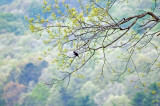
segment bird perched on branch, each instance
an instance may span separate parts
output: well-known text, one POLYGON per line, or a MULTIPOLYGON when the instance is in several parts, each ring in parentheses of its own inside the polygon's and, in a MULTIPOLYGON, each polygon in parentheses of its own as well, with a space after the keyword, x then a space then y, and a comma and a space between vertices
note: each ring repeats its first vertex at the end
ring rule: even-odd
POLYGON ((75 51, 73 51, 74 55, 79 57, 79 54, 75 51))

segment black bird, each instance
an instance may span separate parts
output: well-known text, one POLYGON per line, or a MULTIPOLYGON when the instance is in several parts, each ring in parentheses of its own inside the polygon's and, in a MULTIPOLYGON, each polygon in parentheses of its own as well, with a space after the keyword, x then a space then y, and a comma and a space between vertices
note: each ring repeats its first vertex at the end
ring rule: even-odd
POLYGON ((74 55, 79 57, 79 54, 77 52, 73 51, 74 55))

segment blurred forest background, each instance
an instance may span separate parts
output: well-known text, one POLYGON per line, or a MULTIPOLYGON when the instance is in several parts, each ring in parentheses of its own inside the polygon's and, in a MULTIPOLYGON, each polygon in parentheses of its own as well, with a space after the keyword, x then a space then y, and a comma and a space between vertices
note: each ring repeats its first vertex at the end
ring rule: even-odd
MULTIPOLYGON (((109 75, 108 75, 103 79, 96 83, 95 78, 101 67, 96 65, 94 61, 89 62, 90 65, 86 65, 83 69, 83 73, 84 77, 78 78, 72 77, 70 83, 66 91, 65 86, 51 87, 49 87, 43 83, 48 82, 57 77, 56 66, 51 63, 49 57, 44 59, 40 61, 38 58, 46 48, 42 41, 38 40, 36 35, 30 33, 28 27, 28 23, 23 16, 32 17, 39 13, 43 17, 49 17, 42 12, 42 0, 0 0, 0 106, 151 106, 155 105, 160 106, 160 75, 159 71, 149 73, 146 77, 143 76, 143 72, 140 76, 142 81, 147 86, 142 87, 137 80, 138 76, 134 73, 129 70, 121 78, 116 81, 112 81, 109 75)), ((113 10, 118 11, 119 9, 131 11, 136 9, 142 11, 148 11, 153 8, 152 0, 141 0, 138 5, 134 0, 129 0, 128 4, 124 3, 120 6, 116 8, 113 8, 113 10)), ((144 72, 144 64, 150 64, 150 62, 154 56, 154 50, 151 46, 143 52, 137 53, 137 59, 136 64, 138 64, 138 70, 144 72)), ((66 4, 67 3, 73 6, 79 7, 78 0, 66 0, 66 4)), ((121 63, 116 63, 118 58, 110 58, 111 63, 116 65, 120 68, 124 67, 121 63)), ((129 14, 124 14, 119 12, 119 18, 129 14)), ((158 38, 153 41, 160 44, 160 38, 158 38)), ((54 0, 47 0, 49 3, 54 4, 54 0)), ((114 51, 112 55, 117 55, 114 51)))

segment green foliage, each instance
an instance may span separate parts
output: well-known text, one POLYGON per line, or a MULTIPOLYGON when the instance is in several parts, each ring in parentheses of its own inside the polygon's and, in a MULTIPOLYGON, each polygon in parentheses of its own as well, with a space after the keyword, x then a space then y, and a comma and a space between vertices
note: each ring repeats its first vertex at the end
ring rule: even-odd
POLYGON ((10 13, 0 13, 0 19, 4 19, 8 22, 10 22, 14 21, 18 19, 18 17, 10 13))
POLYGON ((133 99, 132 101, 134 102, 132 104, 136 106, 136 105, 141 106, 142 106, 142 103, 144 106, 143 101, 145 97, 145 94, 143 92, 140 92, 136 93, 136 94, 133 99))
POLYGON ((160 104, 160 95, 159 94, 160 90, 160 86, 155 83, 154 83, 150 85, 149 90, 146 91, 148 92, 140 92, 136 93, 134 97, 132 99, 131 104, 135 106, 151 106, 160 104))
POLYGON ((17 16, 10 13, 4 13, 0 12, 0 24, 1 22, 0 27, 0 34, 7 33, 11 33, 12 32, 16 34, 14 35, 19 35, 24 34, 24 33, 26 29, 25 24, 26 26, 26 22, 22 20, 24 19, 21 18, 21 16, 17 16))
POLYGON ((93 100, 91 100, 89 95, 85 96, 76 97, 74 98, 69 101, 67 106, 96 106, 93 100))
POLYGON ((27 94, 24 99, 21 105, 24 106, 45 106, 43 105, 47 104, 47 100, 50 94, 49 89, 44 83, 39 83, 39 84, 35 86, 33 90, 32 89, 31 93, 27 94))
POLYGON ((108 99, 103 105, 104 106, 131 106, 130 103, 130 101, 126 95, 122 95, 120 96, 116 95, 118 96, 111 95, 108 99))
POLYGON ((4 98, 3 97, 3 89, 2 91, 0 87, 0 106, 6 106, 6 102, 4 98))
POLYGON ((47 98, 49 97, 50 93, 49 94, 49 89, 45 84, 41 83, 42 84, 38 84, 32 91, 31 97, 36 101, 34 102, 40 102, 44 104, 47 102, 47 98))
POLYGON ((0 97, 0 106, 6 106, 6 100, 5 102, 4 98, 0 97))
MULTIPOLYGON (((126 101, 123 101, 123 99, 120 98, 128 98, 126 96, 119 96, 119 95, 124 95, 126 91, 126 86, 123 85, 122 83, 117 83, 118 82, 110 83, 103 87, 103 88, 101 88, 101 91, 97 93, 96 96, 94 97, 95 103, 97 103, 98 105, 102 105, 105 103, 109 100, 109 103, 111 103, 112 100, 114 99, 116 99, 120 101, 122 100, 123 102, 122 103, 123 104, 123 102, 126 103, 126 101, 128 101, 128 99, 126 99, 126 101), (108 99, 110 98, 111 100, 108 99), (113 95, 115 95, 114 97, 113 95), (104 89, 105 88, 105 89, 104 89), (117 95, 117 96, 116 96, 117 95)), ((115 100, 116 101, 116 100, 115 100)), ((116 102, 115 102, 116 103, 116 102)))
MULTIPOLYGON (((58 90, 49 94, 51 95, 49 96, 47 101, 46 106, 52 106, 54 104, 56 106, 64 106, 63 101, 61 98, 61 95, 59 91, 58 90)), ((66 103, 65 104, 66 106, 66 103)))
POLYGON ((67 90, 63 88, 60 90, 61 96, 61 100, 63 101, 63 105, 66 106, 93 106, 97 105, 95 104, 93 99, 93 95, 92 95, 84 94, 86 95, 82 94, 84 92, 77 92, 77 93, 72 91, 72 90, 69 89, 67 90))

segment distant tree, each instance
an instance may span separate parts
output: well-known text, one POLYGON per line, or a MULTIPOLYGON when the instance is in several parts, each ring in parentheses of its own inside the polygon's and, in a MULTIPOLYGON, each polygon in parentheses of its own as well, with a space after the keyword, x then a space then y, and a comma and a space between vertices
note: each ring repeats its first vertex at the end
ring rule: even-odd
POLYGON ((130 103, 130 101, 126 95, 117 96, 119 95, 115 96, 111 95, 110 96, 107 101, 102 105, 105 106, 131 106, 130 103))
POLYGON ((3 91, 4 90, 0 89, 0 106, 6 106, 6 102, 3 95, 3 91))
MULTIPOLYGON (((112 103, 111 102, 114 98, 118 100, 121 100, 121 98, 123 102, 123 95, 122 97, 118 95, 122 95, 125 94, 126 88, 122 83, 118 83, 116 82, 112 84, 111 83, 106 86, 105 89, 103 89, 94 96, 94 99, 95 103, 102 106, 104 103, 105 105, 105 101, 106 103, 108 99, 109 100, 108 103, 112 103), (117 98, 116 96, 117 94, 117 98), (109 99, 110 97, 110 101, 109 99)), ((125 102, 128 101, 127 99, 125 102)), ((126 98, 125 96, 124 98, 126 98)), ((116 101, 115 103, 117 103, 116 101)))
POLYGON ((28 63, 21 72, 20 76, 19 77, 19 83, 21 83, 27 86, 28 85, 30 81, 32 81, 33 80, 36 84, 38 81, 38 77, 39 77, 41 73, 40 69, 39 71, 38 68, 32 63, 28 63))
POLYGON ((73 100, 73 95, 70 93, 65 90, 67 89, 62 88, 60 89, 61 97, 62 102, 63 100, 63 105, 68 105, 68 102, 73 100))
POLYGON ((68 90, 64 89, 66 88, 61 88, 59 92, 60 92, 61 96, 61 100, 63 101, 63 105, 68 106, 95 106, 95 104, 93 100, 94 99, 90 97, 94 96, 92 94, 91 96, 86 94, 86 95, 79 93, 75 94, 71 93, 74 91, 70 90, 72 91, 68 90))
POLYGON ((25 97, 22 104, 20 105, 25 106, 31 106, 29 105, 34 106, 45 106, 46 103, 47 105, 47 100, 50 94, 49 90, 47 86, 41 83, 37 85, 36 85, 30 94, 25 97))
MULTIPOLYGON (((156 39, 159 39, 160 35, 159 22, 160 24, 159 7, 159 1, 155 0, 136 0, 137 5, 139 4, 138 2, 146 3, 151 6, 146 8, 149 9, 133 11, 131 15, 122 9, 117 10, 113 10, 123 3, 127 6, 128 0, 93 0, 87 1, 79 0, 79 2, 81 9, 77 10, 73 5, 66 4, 66 1, 59 1, 55 0, 55 4, 53 5, 48 4, 46 0, 43 0, 43 12, 50 15, 49 17, 45 18, 38 15, 34 18, 27 19, 29 23, 29 27, 32 32, 38 34, 43 40, 44 44, 52 45, 44 53, 45 57, 46 56, 53 53, 55 57, 52 62, 58 65, 57 69, 64 73, 63 78, 58 79, 54 79, 51 84, 55 84, 63 81, 70 77, 80 70, 90 61, 94 61, 102 67, 99 77, 97 79, 102 78, 106 69, 110 74, 116 80, 123 75, 127 70, 132 72, 139 73, 135 64, 136 54, 140 52, 143 53, 146 51, 144 49, 148 47, 153 49, 155 54, 152 59, 153 59, 150 63, 145 65, 145 69, 144 76, 148 74, 152 70, 159 70, 160 64, 158 60, 160 55, 159 50, 159 43, 157 43, 156 39), (110 51, 114 51, 118 54, 122 54, 118 57, 122 63, 125 63, 123 70, 116 70, 113 65, 115 63, 110 63, 108 58, 110 51), (61 11, 62 4, 65 8, 65 11, 61 11), (67 68, 71 68, 70 70, 66 70, 67 68), (118 14, 121 12, 123 15, 118 14), (132 71, 130 68, 132 65, 132 71)), ((143 84, 139 77, 139 80, 143 86, 143 84)), ((84 77, 79 75, 76 77, 84 77)))
POLYGON ((154 106, 152 105, 159 106, 160 104, 160 94, 159 96, 160 90, 160 84, 159 83, 155 84, 157 83, 154 83, 150 85, 149 89, 147 89, 146 93, 144 92, 137 92, 133 98, 132 99, 131 104, 134 106, 154 106))
POLYGON ((0 106, 6 106, 6 104, 5 100, 1 97, 0 98, 0 106))
POLYGON ((25 19, 19 16, 15 16, 17 15, 10 13, 6 13, 0 12, 0 24, 1 22, 0 27, 0 34, 4 34, 9 32, 10 34, 11 32, 14 33, 16 35, 21 35, 25 33, 23 32, 25 32, 27 28, 25 26, 27 25, 26 21, 23 20, 25 19), (15 24, 16 23, 18 24, 15 24))
POLYGON ((12 82, 7 83, 4 87, 4 91, 3 95, 6 101, 8 106, 13 106, 18 103, 19 97, 22 92, 24 92, 26 87, 23 85, 18 83, 12 82))
POLYGON ((33 63, 29 63, 25 65, 25 66, 22 70, 18 80, 19 80, 19 83, 21 83, 27 86, 28 85, 30 81, 34 81, 36 84, 38 82, 38 78, 39 78, 43 69, 43 68, 47 67, 48 63, 46 61, 42 61, 40 65, 39 66, 35 66, 33 63))
POLYGON ((37 85, 33 90, 31 95, 33 99, 34 97, 35 102, 40 102, 42 106, 44 105, 42 104, 46 104, 48 96, 50 95, 49 90, 50 89, 46 88, 48 87, 43 84, 38 84, 40 85, 37 85))
POLYGON ((96 106, 96 105, 92 99, 91 100, 89 95, 85 96, 81 96, 70 99, 70 101, 68 101, 67 106, 96 106))

